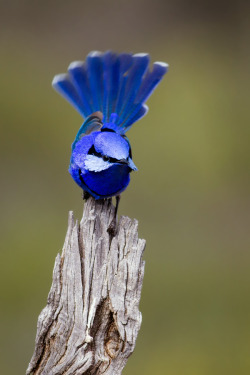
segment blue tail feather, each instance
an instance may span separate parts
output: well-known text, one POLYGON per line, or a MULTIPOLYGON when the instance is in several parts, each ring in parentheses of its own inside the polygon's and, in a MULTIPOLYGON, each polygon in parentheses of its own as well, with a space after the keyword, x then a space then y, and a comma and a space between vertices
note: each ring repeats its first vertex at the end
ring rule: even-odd
POLYGON ((110 123, 112 113, 117 113, 116 121, 112 123, 112 129, 121 134, 123 134, 138 120, 147 113, 147 108, 144 104, 160 81, 167 70, 167 65, 163 63, 154 63, 152 71, 148 70, 149 60, 149 55, 145 54, 137 54, 133 55, 128 53, 118 54, 109 51, 104 53, 96 52, 90 53, 87 57, 86 62, 77 62, 71 63, 68 69, 68 74, 57 75, 52 82, 53 87, 73 105, 80 113, 85 118, 97 111, 101 111, 104 116, 104 123, 110 123))
MULTIPOLYGON (((144 112, 143 107, 143 104, 139 103, 140 104, 134 104, 130 106, 130 110, 126 117, 124 117, 124 119, 121 125, 122 127, 127 129, 128 124, 133 120, 131 119, 137 118, 137 114, 138 115, 138 119, 136 121, 140 119, 143 115, 144 117, 144 113, 142 115, 142 112, 144 112)), ((147 113, 148 111, 148 106, 147 108, 147 113)), ((134 120, 133 122, 135 122, 134 120)))
POLYGON ((86 60, 87 65, 88 79, 92 97, 92 111, 94 112, 99 111, 103 112, 102 104, 103 106, 103 69, 102 54, 99 52, 91 52, 87 57, 87 62, 86 60))
POLYGON ((116 112, 116 105, 119 92, 120 82, 121 77, 120 76, 120 62, 116 55, 114 60, 112 68, 111 93, 109 101, 109 118, 111 114, 116 112))
POLYGON ((103 105, 103 109, 104 121, 106 121, 109 117, 109 110, 110 112, 109 105, 109 99, 111 95, 112 83, 112 67, 113 57, 112 53, 108 51, 104 54, 103 59, 103 78, 104 88, 103 105))
POLYGON ((129 112, 123 121, 123 127, 126 127, 126 132, 128 126, 132 123, 137 121, 147 113, 148 107, 145 113, 142 105, 148 98, 152 93, 155 88, 156 88, 162 77, 167 71, 168 64, 157 62, 153 64, 153 71, 148 71, 142 81, 139 89, 135 98, 134 103, 130 106, 130 110, 129 112))
POLYGON ((83 103, 84 117, 88 117, 93 111, 92 110, 92 100, 89 85, 86 69, 84 62, 78 61, 71 63, 68 68, 68 71, 70 74, 76 89, 83 103))
POLYGON ((108 121, 111 114, 115 106, 119 84, 120 77, 119 76, 119 61, 114 53, 107 51, 103 56, 103 75, 104 91, 103 108, 104 118, 104 122, 108 121))
POLYGON ((133 63, 133 58, 132 54, 126 54, 124 53, 119 55, 120 65, 120 81, 116 103, 116 105, 115 109, 116 113, 120 113, 125 99, 125 91, 127 83, 128 77, 128 75, 126 74, 133 63))
POLYGON ((125 128, 127 132, 134 123, 146 115, 148 111, 148 106, 146 104, 140 105, 139 111, 138 109, 131 115, 127 118, 123 125, 123 128, 125 128))
POLYGON ((81 99, 75 87, 75 86, 70 77, 69 74, 59 74, 54 77, 52 84, 55 90, 59 93, 75 107, 79 113, 83 116, 85 116, 85 113, 83 104, 81 99))
POLYGON ((128 73, 127 78, 126 86, 124 95, 125 99, 121 110, 118 114, 120 118, 119 123, 122 124, 124 120, 127 116, 131 106, 132 105, 138 90, 141 84, 142 78, 149 64, 149 55, 145 54, 137 54, 133 56, 133 64, 131 68, 128 73))
POLYGON ((141 103, 146 101, 161 80, 164 74, 167 72, 168 66, 166 63, 158 62, 153 63, 153 67, 152 71, 148 71, 145 77, 144 78, 140 88, 135 99, 135 103, 141 103))
POLYGON ((126 76, 123 76, 120 83, 119 91, 116 106, 116 113, 119 114, 122 112, 122 108, 124 104, 125 99, 126 101, 126 97, 125 95, 128 78, 127 74, 126 76))
POLYGON ((123 53, 119 55, 118 54, 118 58, 120 62, 120 74, 122 78, 123 74, 127 72, 131 66, 133 62, 133 58, 132 54, 127 53, 123 53))

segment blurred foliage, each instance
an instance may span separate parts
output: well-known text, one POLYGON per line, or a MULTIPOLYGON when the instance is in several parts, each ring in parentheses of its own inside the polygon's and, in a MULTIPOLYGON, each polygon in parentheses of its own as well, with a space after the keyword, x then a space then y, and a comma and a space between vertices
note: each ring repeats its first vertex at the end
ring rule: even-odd
POLYGON ((198 2, 187 8, 184 2, 138 1, 131 3, 72 1, 38 2, 24 1, 0 2, 2 32, 0 36, 1 50, 1 88, 0 92, 1 112, 1 215, 0 288, 1 298, 0 321, 1 326, 0 347, 1 374, 10 375, 24 373, 33 351, 37 317, 44 306, 51 283, 52 269, 56 255, 62 247, 67 225, 67 212, 73 209, 77 219, 81 217, 82 205, 81 192, 71 179, 67 171, 71 143, 82 121, 79 115, 51 89, 50 84, 53 75, 64 71, 71 60, 83 59, 91 49, 142 52, 150 52, 153 60, 167 61, 170 65, 169 73, 149 101, 150 113, 129 132, 135 162, 140 171, 133 174, 131 184, 122 197, 120 214, 138 218, 140 235, 147 240, 146 258, 146 271, 141 304, 143 322, 135 351, 123 374, 220 375, 244 375, 250 373, 250 243, 249 230, 250 208, 249 189, 250 185, 249 166, 249 67, 247 9, 243 2, 225 7, 206 2, 197 7, 198 2))

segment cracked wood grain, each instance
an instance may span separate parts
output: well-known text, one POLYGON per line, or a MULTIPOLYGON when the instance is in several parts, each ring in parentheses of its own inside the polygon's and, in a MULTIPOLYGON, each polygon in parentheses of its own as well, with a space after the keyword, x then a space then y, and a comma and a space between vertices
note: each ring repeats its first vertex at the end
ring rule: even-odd
POLYGON ((100 374, 111 375, 120 375, 129 357, 132 354, 141 323, 141 314, 139 310, 139 304, 144 273, 144 263, 142 257, 145 246, 145 241, 138 238, 138 222, 127 217, 121 217, 115 237, 110 237, 107 230, 114 214, 114 208, 110 200, 99 201, 89 198, 85 205, 82 219, 80 223, 74 222, 73 213, 69 214, 68 228, 62 253, 57 255, 53 272, 53 279, 46 306, 42 311, 38 319, 34 353, 27 369, 26 375, 88 375, 100 374))

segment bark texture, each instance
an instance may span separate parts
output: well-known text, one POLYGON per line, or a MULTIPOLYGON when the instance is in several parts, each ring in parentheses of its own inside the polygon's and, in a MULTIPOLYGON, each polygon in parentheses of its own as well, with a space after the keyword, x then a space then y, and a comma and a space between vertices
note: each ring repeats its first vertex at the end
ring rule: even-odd
POLYGON ((108 227, 114 216, 114 208, 110 200, 99 201, 89 198, 85 205, 82 219, 80 225, 74 221, 72 211, 69 215, 68 228, 62 254, 58 254, 54 265, 52 286, 48 296, 47 305, 42 311, 38 319, 36 340, 34 353, 27 370, 26 375, 44 374, 51 375, 73 375, 94 374, 117 375, 121 374, 128 358, 134 350, 136 340, 141 323, 141 314, 139 310, 139 304, 144 273, 144 263, 142 257, 145 246, 145 241, 138 238, 138 222, 127 217, 121 217, 116 235, 112 238, 107 231, 108 227))

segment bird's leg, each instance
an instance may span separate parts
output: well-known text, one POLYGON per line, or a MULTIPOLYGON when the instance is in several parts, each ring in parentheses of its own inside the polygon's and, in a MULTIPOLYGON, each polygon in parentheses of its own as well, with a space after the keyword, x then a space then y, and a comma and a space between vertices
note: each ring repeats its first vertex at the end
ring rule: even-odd
POLYGON ((118 222, 117 218, 118 208, 120 200, 120 195, 117 195, 116 198, 116 204, 115 209, 114 216, 107 230, 109 234, 113 237, 116 235, 118 222))
POLYGON ((87 201, 90 196, 90 194, 86 191, 83 190, 82 197, 83 200, 87 201))

